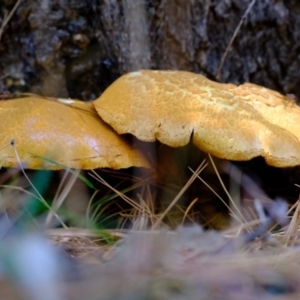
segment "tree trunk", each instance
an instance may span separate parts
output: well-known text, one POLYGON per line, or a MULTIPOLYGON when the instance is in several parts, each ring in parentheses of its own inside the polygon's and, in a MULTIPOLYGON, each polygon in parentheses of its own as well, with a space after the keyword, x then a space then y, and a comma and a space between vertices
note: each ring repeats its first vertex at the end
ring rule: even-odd
MULTIPOLYGON (((187 70, 203 74, 214 80, 222 58, 234 32, 252 0, 68 0, 22 0, 15 13, 3 29, 0 44, 0 64, 2 72, 0 78, 0 90, 33 92, 50 96, 79 98, 87 100, 97 98, 106 87, 121 74, 142 68, 187 70)), ((220 81, 238 84, 248 81, 300 97, 300 91, 297 87, 300 83, 300 2, 296 0, 257 0, 246 17, 231 47, 221 72, 220 81)), ((2 24, 17 1, 3 0, 0 5, 0 20, 2 24)))

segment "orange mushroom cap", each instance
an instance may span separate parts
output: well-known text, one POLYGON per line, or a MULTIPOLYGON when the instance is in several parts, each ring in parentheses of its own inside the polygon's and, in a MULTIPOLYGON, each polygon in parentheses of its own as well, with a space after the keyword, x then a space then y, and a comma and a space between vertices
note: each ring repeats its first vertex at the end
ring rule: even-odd
POLYGON ((106 167, 116 169, 134 166, 148 167, 147 161, 139 151, 131 146, 100 119, 95 110, 90 104, 75 100, 64 100, 56 101, 40 97, 28 97, 11 100, 0 101, 0 118, 2 126, 0 137, 0 165, 6 167, 17 167, 18 163, 14 149, 10 144, 12 139, 24 167, 32 169, 61 169, 61 165, 72 168, 89 169, 102 168, 106 167))
POLYGON ((94 103, 95 108, 103 120, 109 124, 119 133, 129 133, 144 141, 158 141, 173 147, 185 146, 191 139, 196 146, 204 151, 221 158, 232 160, 248 160, 254 157, 263 156, 268 164, 279 167, 300 165, 300 108, 288 98, 272 90, 248 83, 239 86, 214 82, 201 75, 182 71, 160 71, 142 70, 124 75, 112 84, 94 103))

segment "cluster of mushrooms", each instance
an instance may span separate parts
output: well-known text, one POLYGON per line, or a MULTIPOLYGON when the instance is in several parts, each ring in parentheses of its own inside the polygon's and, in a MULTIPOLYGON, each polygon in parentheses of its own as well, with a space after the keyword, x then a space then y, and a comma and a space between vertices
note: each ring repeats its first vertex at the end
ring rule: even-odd
POLYGON ((289 98, 267 88, 248 83, 239 86, 214 82, 201 75, 182 71, 163 71, 141 70, 124 75, 110 85, 98 99, 91 103, 86 103, 77 100, 55 99, 34 96, 9 100, 0 101, 0 117, 3 125, 0 140, 1 165, 5 167, 17 167, 19 162, 16 156, 16 150, 24 167, 31 169, 59 169, 64 167, 82 169, 110 168, 114 169, 127 168, 132 166, 149 168, 151 165, 142 152, 121 136, 126 133, 133 135, 141 141, 149 142, 158 141, 172 147, 181 147, 192 141, 198 148, 219 158, 240 161, 248 160, 261 155, 269 165, 280 167, 300 166, 300 108, 289 98))

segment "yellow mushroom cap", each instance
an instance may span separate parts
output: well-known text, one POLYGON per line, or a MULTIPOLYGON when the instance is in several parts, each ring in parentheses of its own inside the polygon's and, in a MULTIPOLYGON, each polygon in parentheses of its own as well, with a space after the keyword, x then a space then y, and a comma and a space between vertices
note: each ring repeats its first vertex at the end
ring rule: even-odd
POLYGON ((103 120, 109 124, 119 133, 129 133, 144 141, 158 141, 173 147, 185 146, 190 140, 198 147, 204 151, 221 158, 232 160, 248 160, 254 157, 263 156, 268 164, 279 167, 300 165, 300 108, 288 98, 272 90, 252 84, 246 83, 239 86, 214 82, 201 75, 182 71, 160 71, 142 70, 124 75, 114 82, 94 103, 95 108, 103 120))
POLYGON ((91 169, 108 167, 113 169, 126 168, 133 166, 141 166, 148 167, 148 163, 140 152, 131 146, 100 119, 92 105, 76 100, 64 100, 56 101, 40 97, 28 97, 11 100, 0 101, 0 118, 2 126, 0 134, 0 165, 6 167, 17 167, 18 163, 14 148, 10 143, 12 139, 23 166, 32 169, 59 169, 62 165, 70 168, 91 169))

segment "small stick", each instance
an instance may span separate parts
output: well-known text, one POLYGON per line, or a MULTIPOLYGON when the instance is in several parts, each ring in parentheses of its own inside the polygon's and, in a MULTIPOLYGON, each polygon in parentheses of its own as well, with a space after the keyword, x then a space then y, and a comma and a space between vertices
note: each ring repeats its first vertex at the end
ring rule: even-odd
POLYGON ((244 21, 251 10, 256 1, 257 0, 252 0, 252 1, 249 5, 246 11, 242 17, 227 47, 223 55, 217 72, 216 78, 219 82, 220 81, 221 73, 225 60, 234 41, 244 21))
POLYGON ((5 28, 12 17, 16 10, 20 4, 22 0, 18 0, 11 11, 7 17, 5 17, 0 28, 0 40, 1 42, 2 35, 5 28))

